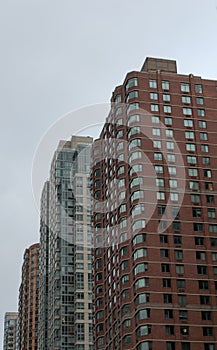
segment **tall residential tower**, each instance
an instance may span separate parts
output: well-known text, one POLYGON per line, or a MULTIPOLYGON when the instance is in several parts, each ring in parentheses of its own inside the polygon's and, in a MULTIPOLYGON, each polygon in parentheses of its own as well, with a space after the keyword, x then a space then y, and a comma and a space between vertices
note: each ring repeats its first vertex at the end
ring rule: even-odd
POLYGON ((112 96, 112 105, 99 139, 94 142, 93 153, 92 189, 94 198, 95 256, 95 350, 119 350, 131 349, 138 350, 217 350, 217 223, 216 219, 217 195, 217 81, 205 79, 192 74, 186 75, 177 73, 176 62, 171 60, 148 58, 140 71, 133 71, 128 73, 122 85, 117 87, 112 96))
POLYGON ((16 312, 8 312, 5 314, 4 323, 4 343, 3 350, 17 350, 17 340, 18 320, 18 313, 16 312))
POLYGON ((66 350, 91 350, 93 342, 92 335, 92 247, 90 204, 90 187, 89 183, 91 146, 93 140, 89 137, 72 136, 71 141, 60 141, 51 164, 50 177, 43 190, 41 204, 41 240, 40 273, 39 316, 40 320, 39 333, 39 349, 66 350))
POLYGON ((32 245, 27 249, 25 250, 24 255, 22 269, 22 278, 20 287, 19 292, 19 309, 18 318, 19 316, 18 325, 18 350, 37 350, 38 330, 38 302, 39 280, 39 250, 40 245, 37 243, 32 245))

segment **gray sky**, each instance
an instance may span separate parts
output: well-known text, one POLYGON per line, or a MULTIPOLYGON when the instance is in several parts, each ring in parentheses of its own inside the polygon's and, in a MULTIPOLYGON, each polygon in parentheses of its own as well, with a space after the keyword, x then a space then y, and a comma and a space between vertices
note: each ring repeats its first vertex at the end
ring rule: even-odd
POLYGON ((146 56, 153 56, 177 59, 179 72, 217 79, 217 49, 216 45, 217 23, 217 0, 163 0, 133 0, 112 0, 108 1, 98 0, 87 1, 81 0, 1 0, 0 5, 0 102, 1 133, 0 142, 1 146, 0 217, 1 240, 0 251, 0 334, 3 329, 3 314, 7 311, 15 311, 17 307, 17 296, 20 279, 20 272, 24 248, 39 240, 39 216, 33 199, 31 185, 31 171, 34 152, 43 134, 58 118, 69 111, 91 104, 108 101, 115 86, 121 84, 127 72, 140 69, 146 56))

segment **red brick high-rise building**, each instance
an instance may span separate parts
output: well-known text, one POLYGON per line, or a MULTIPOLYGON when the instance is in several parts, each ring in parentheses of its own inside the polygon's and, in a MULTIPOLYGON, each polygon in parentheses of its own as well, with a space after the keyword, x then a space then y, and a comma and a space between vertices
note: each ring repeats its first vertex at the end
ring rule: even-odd
POLYGON ((95 201, 93 205, 93 224, 95 228, 95 350, 114 350, 217 350, 217 222, 216 217, 217 195, 217 82, 192 75, 177 74, 176 61, 170 60, 147 58, 141 70, 128 73, 122 85, 118 86, 113 93, 111 110, 107 118, 99 139, 95 141, 93 148, 92 190, 95 201))
POLYGON ((32 245, 27 249, 25 251, 23 260, 22 271, 22 278, 20 287, 19 292, 19 298, 18 321, 18 350, 37 350, 38 328, 38 297, 39 269, 38 265, 39 253, 39 249, 40 245, 37 243, 32 245))

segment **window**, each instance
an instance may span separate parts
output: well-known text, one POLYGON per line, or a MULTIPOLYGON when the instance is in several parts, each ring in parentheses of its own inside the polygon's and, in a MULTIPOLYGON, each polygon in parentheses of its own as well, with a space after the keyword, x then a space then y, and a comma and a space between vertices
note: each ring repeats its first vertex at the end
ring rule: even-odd
POLYGON ((164 277, 162 281, 163 283, 163 288, 171 288, 171 279, 165 278, 164 277))
POLYGON ((184 92, 190 92, 190 85, 187 83, 181 83, 181 91, 184 92))
POLYGON ((170 94, 163 94, 163 101, 168 102, 170 102, 170 94))
POLYGON ((195 144, 191 143, 186 143, 186 150, 189 151, 195 151, 196 149, 196 148, 195 144))
POLYGON ((150 334, 151 332, 151 326, 149 325, 143 325, 139 327, 136 332, 137 337, 139 337, 150 334))
POLYGON ((176 265, 176 273, 179 274, 183 274, 184 272, 184 265, 176 265))
POLYGON ((202 93, 203 92, 202 85, 200 84, 195 84, 195 92, 198 93, 202 93))
POLYGON ((165 193, 161 191, 157 192, 157 200, 165 200, 165 193))
POLYGON ((130 319, 126 319, 128 320, 125 320, 123 324, 123 328, 124 330, 130 328, 131 324, 131 320, 130 319))
POLYGON ((213 183, 211 182, 205 182, 205 189, 209 191, 213 191, 214 190, 213 183))
POLYGON ((160 128, 152 128, 152 135, 155 136, 160 136, 161 134, 160 128))
POLYGON ((150 99, 153 100, 158 100, 158 94, 156 93, 151 92, 150 95, 150 99))
POLYGON ((164 311, 165 319, 172 319, 173 317, 173 310, 171 309, 165 309, 164 311))
POLYGON ((211 178, 212 176, 211 170, 209 169, 205 169, 203 170, 204 176, 205 177, 211 178))
POLYGON ((155 152, 154 155, 154 160, 162 160, 162 153, 158 152, 155 152))
POLYGON ((167 161, 171 163, 175 163, 176 159, 175 154, 167 154, 167 161))
POLYGON ((199 232, 203 232, 204 230, 203 223, 193 223, 193 227, 194 231, 199 232))
POLYGON ((137 289, 147 287, 149 286, 149 278, 141 278, 137 280, 136 279, 135 286, 135 290, 139 290, 137 289))
POLYGON ((173 135, 173 130, 171 129, 166 129, 165 132, 166 137, 171 137, 172 139, 173 135))
POLYGON ((207 209, 208 213, 208 218, 211 219, 215 219, 216 217, 216 215, 215 208, 209 208, 207 209))
POLYGON ((170 188, 177 188, 178 187, 178 183, 177 180, 171 179, 170 178, 169 183, 170 188))
POLYGON ((170 268, 169 264, 161 264, 161 271, 166 273, 169 272, 170 272, 170 268))
POLYGON ((165 90, 169 90, 170 85, 169 87, 169 81, 162 81, 162 89, 165 90))
POLYGON ((150 107, 152 112, 158 112, 159 110, 159 105, 157 104, 151 104, 151 106, 150 107))
POLYGON ((172 125, 172 118, 170 117, 164 117, 164 121, 165 125, 172 125))
POLYGON ((175 342, 171 342, 170 341, 166 342, 166 350, 175 350, 175 342))
POLYGON ((169 257, 169 250, 167 249, 160 249, 160 254, 161 258, 165 258, 169 257))
POLYGON ((131 115, 128 119, 128 124, 127 122, 128 126, 132 123, 139 122, 140 122, 140 115, 136 114, 135 115, 131 115))
POLYGON ((187 162, 190 164, 196 164, 197 162, 196 156, 187 156, 187 162))
POLYGON ((171 113, 172 111, 172 107, 168 105, 164 105, 163 110, 164 108, 164 113, 171 113))
POLYGON ((167 149, 170 150, 174 150, 174 142, 172 141, 167 141, 166 144, 167 149))
POLYGON ((178 193, 172 192, 171 191, 170 196, 171 201, 178 201, 178 193))
POLYGON ((197 207, 193 207, 192 210, 192 216, 195 217, 199 218, 202 217, 202 209, 197 207))
POLYGON ((192 194, 191 195, 191 201, 194 203, 199 203, 200 201, 200 195, 192 194))
POLYGON ((138 295, 137 296, 135 302, 136 306, 137 305, 145 303, 149 303, 150 299, 150 297, 149 293, 142 293, 138 295))
POLYGON ((156 148, 161 149, 161 141, 157 140, 153 140, 153 148, 156 148))
MULTIPOLYGON (((189 327, 187 326, 181 326, 180 329, 180 334, 184 336, 188 336, 189 334, 189 327)), ((188 348, 184 347, 184 349, 190 349, 190 347, 188 348)))
POLYGON ((197 265, 197 272, 200 276, 201 275, 207 274, 207 266, 199 265, 197 265))
POLYGON ((136 265, 134 269, 134 274, 137 275, 138 273, 147 272, 148 270, 148 264, 146 263, 140 263, 136 265))
POLYGON ((192 190, 198 190, 199 188, 199 182, 195 181, 189 181, 189 188, 192 190))
POLYGON ((179 295, 178 296, 178 304, 181 305, 186 305, 187 301, 187 299, 186 295, 181 294, 179 295))
POLYGON ((192 131, 185 131, 185 138, 188 139, 194 139, 194 132, 192 131))
POLYGON ((204 251, 196 251, 196 259, 199 260, 206 260, 206 252, 204 251))
POLYGON ((165 211, 166 207, 165 205, 158 205, 157 210, 158 208, 158 215, 163 215, 165 211))
POLYGON ((165 328, 166 335, 174 335, 174 326, 172 325, 166 325, 165 328))
POLYGON ((130 92, 129 93, 127 96, 126 101, 127 103, 130 99, 137 98, 138 98, 138 91, 136 90, 134 90, 130 92))
POLYGON ((174 244, 177 245, 181 245, 182 243, 182 236, 174 236, 173 241, 174 239, 174 244))
POLYGON ((214 196, 212 195, 206 195, 206 202, 212 204, 214 203, 214 196))
POLYGON ((157 88, 157 81, 154 79, 150 79, 149 82, 149 87, 152 88, 157 88))
POLYGON ((159 187, 164 187, 164 179, 162 178, 156 178, 156 186, 159 187))
POLYGON ((163 173, 163 166, 158 165, 160 166, 156 165, 155 167, 155 171, 158 175, 158 173, 163 173))
POLYGON ((181 223, 178 221, 174 221, 173 224, 173 230, 178 231, 180 231, 181 227, 181 223))
POLYGON ((189 104, 191 103, 191 97, 189 96, 182 96, 182 103, 189 104))
POLYGON ((141 145, 141 139, 140 138, 136 138, 132 140, 129 142, 129 150, 130 150, 134 147, 140 147, 141 145))
POLYGON ((198 121, 199 127, 200 128, 205 128, 205 130, 207 126, 206 125, 206 121, 199 121, 201 120, 198 121))
POLYGON ((172 294, 163 294, 163 297, 164 303, 172 303, 172 294))
POLYGON ((133 231, 140 229, 145 228, 146 224, 146 221, 144 220, 137 220, 133 223, 132 228, 133 231))
POLYGON ((205 165, 209 165, 210 163, 210 157, 202 157, 202 164, 205 165))
POLYGON ((184 115, 188 115, 191 116, 192 114, 192 108, 183 107, 183 113, 184 115))
POLYGON ((133 245, 134 245, 145 242, 146 240, 146 234, 144 233, 139 233, 141 234, 136 234, 138 235, 134 236, 133 241, 133 245))
POLYGON ((188 318, 188 311, 186 310, 179 310, 179 319, 182 320, 187 320, 188 318))
POLYGON ((177 284, 177 288, 180 289, 185 289, 185 280, 183 279, 178 279, 176 280, 177 284))
POLYGON ((208 281, 206 280, 199 280, 198 283, 199 289, 208 290, 208 281))
POLYGON ((202 144, 201 147, 201 151, 204 152, 208 153, 209 151, 209 146, 205 144, 202 144))
POLYGON ((188 175, 191 176, 195 177, 198 176, 198 169, 194 168, 188 168, 188 175))
POLYGON ((204 99, 201 97, 196 97, 196 103, 200 105, 203 105, 204 103, 204 99))
POLYGON ((126 86, 126 91, 130 88, 136 86, 138 86, 138 79, 135 77, 128 79, 126 86))
POLYGON ((200 132, 200 140, 204 140, 204 141, 208 140, 208 134, 205 132, 200 132))
MULTIPOLYGON (((190 350, 191 348, 190 347, 190 343, 188 342, 183 343, 181 344, 182 346, 181 350, 190 350)), ((188 335, 188 334, 187 333, 187 335, 188 335)))
POLYGON ((198 246, 204 245, 204 237, 196 237, 194 238, 195 242, 195 245, 200 245, 198 246))
POLYGON ((183 251, 181 250, 175 250, 175 259, 180 260, 184 259, 183 258, 183 251))
POLYGON ((147 255, 147 249, 145 248, 140 248, 138 249, 134 252, 133 257, 134 261, 139 258, 144 257, 148 256, 147 255))
POLYGON ((159 116, 152 116, 151 119, 152 119, 152 123, 155 124, 159 124, 160 122, 159 116))
POLYGON ((165 244, 169 243, 168 242, 168 236, 165 234, 160 234, 159 238, 160 236, 160 243, 165 244))
POLYGON ((209 305, 210 303, 210 296, 208 295, 200 295, 200 304, 203 305, 209 305))
POLYGON ((216 247, 217 245, 217 238, 212 238, 211 236, 210 241, 212 248, 213 246, 216 247))
POLYGON ((203 109, 197 109, 197 115, 200 117, 204 117, 205 115, 205 110, 203 109))
POLYGON ((215 345, 212 343, 205 343, 204 346, 204 350, 215 350, 215 345))
POLYGON ((148 341, 143 341, 145 342, 141 342, 136 348, 136 350, 152 350, 152 342, 148 341))
POLYGON ((201 311, 201 316, 202 320, 211 320, 211 311, 201 311))
POLYGON ((212 261, 217 261, 217 252, 213 252, 212 255, 212 261))
POLYGON ((193 127, 193 120, 191 119, 184 119, 184 126, 187 127, 193 127))
POLYGON ((212 233, 217 233, 217 224, 210 224, 209 227, 209 232, 212 233))
POLYGON ((213 328, 211 327, 203 327, 203 336, 213 336, 213 328))

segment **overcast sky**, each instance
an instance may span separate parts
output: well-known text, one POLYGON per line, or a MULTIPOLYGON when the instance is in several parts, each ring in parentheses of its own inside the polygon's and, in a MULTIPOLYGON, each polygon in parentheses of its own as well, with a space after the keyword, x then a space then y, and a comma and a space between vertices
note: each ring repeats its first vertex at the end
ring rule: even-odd
POLYGON ((216 43, 217 27, 217 0, 149 0, 111 0, 107 1, 101 0, 0 0, 0 102, 1 133, 0 142, 1 146, 0 217, 1 242, 0 249, 0 333, 3 328, 3 316, 6 311, 13 311, 17 309, 17 298, 22 260, 24 249, 39 239, 39 215, 33 199, 31 183, 31 171, 34 153, 42 137, 57 119, 68 112, 85 106, 108 101, 115 86, 121 84, 127 72, 140 69, 146 56, 152 56, 177 59, 178 69, 181 73, 191 73, 208 78, 217 79, 217 47, 216 43))

